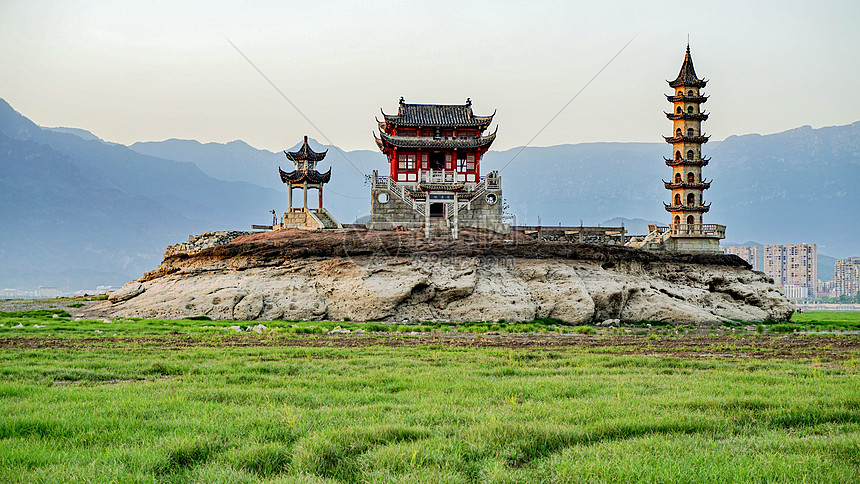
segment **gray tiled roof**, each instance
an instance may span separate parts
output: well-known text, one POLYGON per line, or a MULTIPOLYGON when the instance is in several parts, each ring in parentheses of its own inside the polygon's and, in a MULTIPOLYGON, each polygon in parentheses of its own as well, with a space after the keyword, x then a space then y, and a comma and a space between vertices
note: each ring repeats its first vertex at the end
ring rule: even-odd
POLYGON ((294 162, 301 161, 312 161, 317 162, 323 160, 327 154, 327 150, 321 153, 314 152, 308 145, 308 137, 304 135, 304 140, 303 144, 299 150, 295 152, 284 152, 289 160, 294 162))
POLYGON ((471 102, 463 105, 412 104, 401 102, 399 106, 397 115, 390 115, 382 113, 386 122, 401 126, 454 127, 479 127, 485 130, 492 121, 494 113, 488 116, 475 116, 472 111, 471 102))

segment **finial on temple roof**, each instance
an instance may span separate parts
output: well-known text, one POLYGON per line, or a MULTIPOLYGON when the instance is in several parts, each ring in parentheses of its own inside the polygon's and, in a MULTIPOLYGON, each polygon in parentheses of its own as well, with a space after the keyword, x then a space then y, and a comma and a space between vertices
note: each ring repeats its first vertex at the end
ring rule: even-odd
POLYGON ((404 104, 405 102, 404 98, 405 97, 401 96, 399 102, 400 104, 404 104))
POLYGON ((472 102, 471 103, 471 98, 467 98, 466 103, 467 106, 471 106, 472 102))

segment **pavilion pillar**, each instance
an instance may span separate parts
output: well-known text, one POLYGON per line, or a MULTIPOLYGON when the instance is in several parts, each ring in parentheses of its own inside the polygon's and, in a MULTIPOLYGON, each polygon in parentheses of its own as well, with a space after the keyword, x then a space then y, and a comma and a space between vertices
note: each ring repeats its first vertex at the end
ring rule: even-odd
POLYGON ((307 184, 303 184, 303 207, 304 211, 307 211, 307 184))
POLYGON ((318 210, 322 211, 323 207, 323 188, 321 184, 318 190, 318 210))
POLYGON ((425 201, 425 237, 428 241, 431 237, 430 228, 430 195, 431 194, 427 193, 425 201))
POLYGON ((458 216, 459 211, 458 196, 456 192, 454 194, 453 221, 453 231, 452 233, 454 241, 458 239, 458 229, 459 225, 458 216))
POLYGON ((293 204, 292 199, 292 195, 293 189, 292 184, 288 185, 288 212, 291 212, 292 206, 293 204))

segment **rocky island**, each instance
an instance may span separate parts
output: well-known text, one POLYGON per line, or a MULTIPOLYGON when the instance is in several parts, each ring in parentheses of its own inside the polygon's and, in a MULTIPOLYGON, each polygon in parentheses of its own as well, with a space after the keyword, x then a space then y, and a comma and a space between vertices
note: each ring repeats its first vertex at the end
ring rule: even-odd
POLYGON ((735 255, 662 253, 621 246, 538 241, 519 234, 502 235, 464 228, 458 240, 424 240, 418 232, 340 229, 314 232, 295 230, 255 233, 212 233, 192 237, 188 243, 169 247, 159 267, 111 294, 103 309, 118 317, 179 318, 204 315, 216 319, 253 320, 426 320, 445 321, 490 320, 524 321, 552 317, 575 325, 617 319, 623 321, 663 321, 681 324, 710 325, 736 320, 751 322, 788 320, 795 309, 772 280, 735 255))

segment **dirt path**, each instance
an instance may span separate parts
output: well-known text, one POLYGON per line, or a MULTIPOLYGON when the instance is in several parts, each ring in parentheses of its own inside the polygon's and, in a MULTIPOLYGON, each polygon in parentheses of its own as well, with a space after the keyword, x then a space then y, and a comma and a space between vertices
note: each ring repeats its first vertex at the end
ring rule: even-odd
POLYGON ((623 355, 641 355, 657 357, 740 359, 797 359, 850 360, 860 358, 860 336, 805 335, 688 336, 600 335, 516 334, 480 335, 450 333, 427 336, 398 336, 382 333, 366 335, 285 336, 281 335, 231 335, 218 338, 177 335, 154 337, 40 338, 0 338, 0 349, 42 349, 46 348, 83 350, 105 348, 177 349, 199 347, 329 347, 342 348, 376 346, 401 347, 438 345, 461 348, 484 348, 550 350, 582 350, 623 355))

